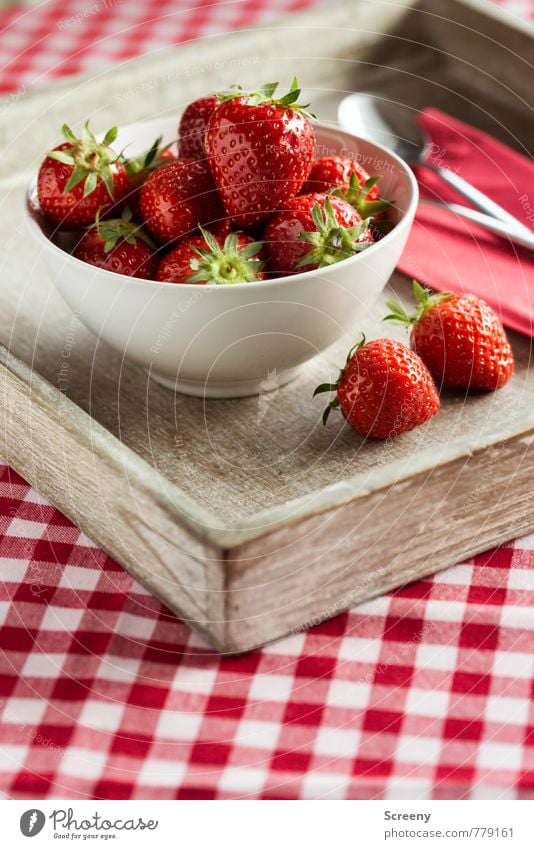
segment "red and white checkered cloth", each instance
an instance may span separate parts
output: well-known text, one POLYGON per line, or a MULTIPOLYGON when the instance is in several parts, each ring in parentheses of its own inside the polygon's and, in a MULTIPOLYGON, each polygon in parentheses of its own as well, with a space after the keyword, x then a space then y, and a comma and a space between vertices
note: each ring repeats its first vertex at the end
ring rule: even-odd
MULTIPOLYGON (((0 792, 11 798, 385 798, 534 797, 534 536, 527 537, 364 605, 315 628, 243 657, 220 659, 11 470, 0 465, 0 792)), ((27 11, 15 10, 1 16, 0 60, 3 91, 18 90, 71 72, 86 71, 185 39, 265 19, 310 4, 310 0, 242 1, 184 8, 172 0, 149 4, 102 0, 91 6, 84 0, 61 0, 27 11), (59 25, 75 16, 73 25, 59 25)), ((533 0, 511 0, 511 9, 533 8, 533 0)))
POLYGON ((326 0, 54 0, 36 7, 16 7, 0 16, 0 92, 11 92, 49 83, 61 76, 98 71, 136 56, 176 44, 277 19, 285 13, 319 5, 326 0))

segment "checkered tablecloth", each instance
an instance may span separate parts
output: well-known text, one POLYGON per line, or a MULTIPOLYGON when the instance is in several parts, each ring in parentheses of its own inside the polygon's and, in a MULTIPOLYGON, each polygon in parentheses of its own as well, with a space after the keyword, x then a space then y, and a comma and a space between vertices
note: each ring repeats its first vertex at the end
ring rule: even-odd
MULTIPOLYGON (((534 797, 534 536, 522 539, 355 609, 319 626, 242 657, 221 659, 11 470, 0 465, 0 790, 6 797, 105 798, 385 798, 534 797)), ((181 5, 174 0, 138 3, 115 0, 60 0, 29 10, 16 9, 0 16, 1 87, 6 93, 41 84, 63 74, 92 70, 174 42, 275 17, 283 11, 310 5, 310 0, 239 0, 227 3, 181 5)), ((533 0, 511 0, 512 11, 530 12, 533 0)))

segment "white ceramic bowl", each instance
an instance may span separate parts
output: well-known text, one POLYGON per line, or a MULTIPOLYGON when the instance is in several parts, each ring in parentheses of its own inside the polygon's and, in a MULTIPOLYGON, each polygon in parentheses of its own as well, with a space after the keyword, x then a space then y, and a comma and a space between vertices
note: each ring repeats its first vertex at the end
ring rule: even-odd
MULTIPOLYGON (((282 385, 295 376, 299 367, 345 335, 352 345, 361 320, 388 281, 406 243, 414 217, 418 195, 416 180, 407 165, 388 149, 340 131, 316 125, 317 155, 340 154, 357 157, 369 173, 381 175, 380 188, 384 197, 394 200, 396 225, 388 235, 364 251, 331 267, 273 280, 223 286, 186 284, 180 285, 130 278, 96 268, 75 258, 50 241, 42 216, 35 212, 35 178, 30 182, 26 218, 32 238, 36 241, 54 283, 68 305, 91 331, 136 363, 143 365, 155 380, 176 391, 203 397, 222 398, 252 395, 282 385)), ((175 118, 133 124, 122 129, 115 147, 136 154, 149 147, 160 132, 169 140, 176 136, 175 118)))

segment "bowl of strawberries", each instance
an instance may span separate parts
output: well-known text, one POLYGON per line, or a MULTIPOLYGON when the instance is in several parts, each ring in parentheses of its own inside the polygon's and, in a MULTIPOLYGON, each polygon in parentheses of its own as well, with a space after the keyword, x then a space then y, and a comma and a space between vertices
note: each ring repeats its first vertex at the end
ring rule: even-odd
POLYGON ((47 153, 27 193, 27 224, 57 289, 82 322, 97 336, 146 369, 155 380, 176 391, 203 397, 230 398, 260 393, 266 374, 276 372, 278 386, 294 378, 302 365, 344 336, 349 343, 357 326, 387 282, 406 243, 417 206, 417 182, 406 163, 381 146, 318 123, 299 100, 300 90, 295 79, 286 95, 278 96, 274 82, 254 92, 235 88, 191 102, 179 119, 168 118, 135 123, 96 137, 87 123, 78 136, 65 124, 62 142, 47 153))

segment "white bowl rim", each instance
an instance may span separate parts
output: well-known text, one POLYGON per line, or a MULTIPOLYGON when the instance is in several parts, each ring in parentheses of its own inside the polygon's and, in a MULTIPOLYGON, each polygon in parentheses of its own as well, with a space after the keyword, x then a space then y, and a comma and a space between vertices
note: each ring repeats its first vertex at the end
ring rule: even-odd
MULTIPOLYGON (((384 154, 394 160, 407 177, 411 188, 411 197, 407 208, 402 213, 402 218, 388 234, 364 250, 331 266, 327 266, 296 274, 268 279, 225 285, 210 283, 203 284, 193 283, 172 284, 167 281, 160 281, 124 275, 94 266, 94 272, 113 276, 117 280, 139 287, 150 288, 176 286, 179 291, 198 291, 200 285, 204 289, 222 291, 227 290, 236 291, 259 287, 268 287, 273 288, 286 285, 290 282, 299 284, 316 277, 322 277, 328 269, 339 267, 347 268, 349 263, 353 265, 384 247, 398 230, 407 228, 417 208, 419 196, 417 180, 409 165, 392 150, 376 142, 361 138, 331 125, 317 122, 314 127, 331 131, 338 130, 347 136, 376 148, 378 154, 384 154)), ((86 269, 88 264, 64 250, 49 239, 28 210, 29 202, 36 193, 37 176, 33 175, 29 182, 25 198, 24 214, 27 225, 48 250, 65 258, 65 262, 73 262, 82 266, 86 269)))

